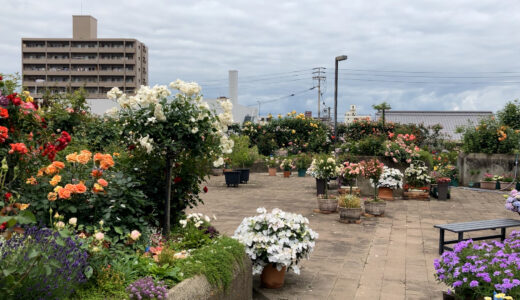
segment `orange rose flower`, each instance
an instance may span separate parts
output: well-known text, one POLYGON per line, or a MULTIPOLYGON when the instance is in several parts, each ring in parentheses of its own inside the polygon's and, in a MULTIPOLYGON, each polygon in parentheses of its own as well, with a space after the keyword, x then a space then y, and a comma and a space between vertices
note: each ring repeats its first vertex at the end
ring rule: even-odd
POLYGON ((101 178, 97 180, 97 184, 98 182, 101 186, 105 187, 109 184, 108 183, 105 179, 101 178))
POLYGON ((63 189, 59 189, 58 194, 60 199, 70 199, 71 195, 71 191, 65 188, 61 188, 63 189))
POLYGON ((61 170, 62 169, 66 166, 65 165, 63 162, 58 161, 54 161, 53 163, 52 161, 52 166, 53 164, 56 168, 61 170))
POLYGON ((49 192, 47 196, 48 200, 52 202, 53 200, 54 202, 57 198, 57 193, 55 192, 49 192))
POLYGON ((85 185, 81 182, 82 183, 76 184, 75 189, 76 193, 81 193, 79 194, 85 193, 87 189, 85 185))
POLYGON ((88 163, 90 160, 92 156, 92 153, 87 150, 83 150, 80 152, 82 153, 77 156, 77 161, 82 164, 84 165, 88 163))
POLYGON ((105 159, 100 162, 100 167, 105 170, 106 170, 111 167, 113 167, 115 163, 114 162, 112 157, 108 154, 107 154, 105 158, 105 159))
POLYGON ((102 170, 94 169, 93 171, 92 169, 91 176, 95 178, 100 177, 103 175, 103 171, 102 170))
POLYGON ((100 161, 104 159, 104 155, 101 153, 96 153, 94 156, 94 161, 100 161))
POLYGON ((43 176, 44 174, 45 168, 40 168, 42 169, 39 169, 36 176, 39 177, 43 176))
POLYGON ((62 179, 61 176, 57 175, 55 175, 49 182, 52 186, 56 186, 61 180, 62 179))
POLYGON ((58 172, 58 169, 52 164, 46 167, 44 172, 49 175, 52 175, 58 172))
POLYGON ((70 184, 66 184, 64 188, 65 189, 69 191, 70 191, 71 194, 76 192, 76 190, 75 185, 70 184))
POLYGON ((37 180, 32 176, 26 180, 26 184, 35 185, 37 184, 37 180))
POLYGON ((78 161, 77 158, 77 152, 73 152, 75 153, 72 153, 66 156, 66 160, 69 162, 73 162, 74 163, 78 161))

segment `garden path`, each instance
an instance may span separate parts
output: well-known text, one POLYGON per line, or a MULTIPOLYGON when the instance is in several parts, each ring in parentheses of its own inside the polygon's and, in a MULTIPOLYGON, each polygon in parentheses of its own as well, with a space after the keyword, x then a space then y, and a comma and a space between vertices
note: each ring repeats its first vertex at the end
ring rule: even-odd
MULTIPOLYGON (((504 210, 504 199, 500 193, 490 192, 480 192, 459 188, 452 189, 452 199, 447 201, 423 201, 397 200, 388 202, 385 216, 380 218, 364 218, 361 224, 344 224, 338 222, 338 214, 320 214, 313 211, 316 206, 314 178, 293 178, 271 177, 264 173, 253 173, 249 183, 236 188, 226 188, 223 176, 212 177, 207 183, 210 192, 203 195, 204 205, 197 206, 194 211, 216 216, 217 220, 212 222, 223 234, 232 235, 244 217, 255 215, 257 207, 264 207, 268 210, 277 207, 283 210, 302 214, 309 219, 311 228, 320 234, 310 260, 301 263, 301 275, 287 274, 284 287, 276 291, 260 288, 259 275, 254 278, 254 299, 379 299, 383 300, 402 299, 442 299, 441 291, 445 288, 434 280, 433 259, 438 257, 438 231, 432 227, 436 224, 508 217, 514 218, 518 215, 504 210)), ((447 238, 456 237, 447 232, 447 238)))

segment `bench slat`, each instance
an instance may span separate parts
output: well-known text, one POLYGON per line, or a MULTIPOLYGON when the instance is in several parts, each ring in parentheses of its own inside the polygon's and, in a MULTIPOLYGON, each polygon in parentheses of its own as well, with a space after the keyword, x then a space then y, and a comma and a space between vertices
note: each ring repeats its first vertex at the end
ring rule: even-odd
POLYGON ((484 220, 480 221, 466 222, 446 224, 434 225, 434 227, 446 230, 457 233, 462 232, 476 231, 490 229, 494 229, 511 227, 520 226, 520 220, 510 219, 495 219, 493 220, 484 220))

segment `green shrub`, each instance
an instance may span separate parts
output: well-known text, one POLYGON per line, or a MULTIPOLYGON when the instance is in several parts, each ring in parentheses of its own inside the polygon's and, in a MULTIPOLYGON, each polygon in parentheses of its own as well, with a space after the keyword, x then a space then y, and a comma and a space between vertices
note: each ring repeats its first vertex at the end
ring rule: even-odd
POLYGON ((259 158, 258 150, 257 146, 250 147, 249 136, 240 136, 234 135, 230 137, 234 141, 233 152, 226 157, 230 157, 232 167, 237 168, 247 168, 252 166, 255 161, 259 158))
POLYGON ((480 121, 477 126, 471 125, 461 128, 459 128, 459 132, 463 133, 463 141, 462 150, 467 153, 484 153, 488 154, 507 153, 513 153, 518 150, 520 139, 520 135, 518 131, 501 124, 495 118, 488 118, 480 121))

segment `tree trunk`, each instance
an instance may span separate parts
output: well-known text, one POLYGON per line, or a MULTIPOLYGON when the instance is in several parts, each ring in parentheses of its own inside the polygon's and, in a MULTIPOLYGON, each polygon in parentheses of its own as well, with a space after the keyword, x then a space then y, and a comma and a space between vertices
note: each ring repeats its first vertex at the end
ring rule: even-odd
POLYGON ((167 155, 166 162, 166 176, 165 195, 164 210, 165 208, 164 214, 163 235, 167 236, 170 232, 170 210, 171 192, 172 170, 172 166, 173 164, 172 159, 170 155, 167 155))

